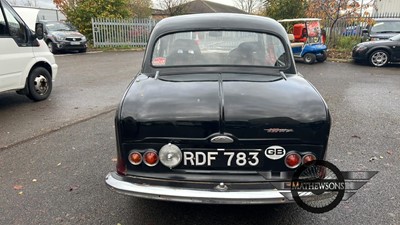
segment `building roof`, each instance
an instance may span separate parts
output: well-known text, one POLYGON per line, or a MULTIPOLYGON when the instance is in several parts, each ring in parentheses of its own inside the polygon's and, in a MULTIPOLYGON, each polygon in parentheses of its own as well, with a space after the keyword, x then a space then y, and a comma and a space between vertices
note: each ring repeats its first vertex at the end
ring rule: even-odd
POLYGON ((217 3, 209 1, 201 0, 195 0, 184 4, 188 5, 186 6, 186 12, 188 14, 203 13, 240 13, 244 14, 247 13, 235 7, 217 3))
POLYGON ((165 11, 167 10, 158 9, 154 9, 153 7, 152 11, 152 15, 167 15, 169 14, 165 11))

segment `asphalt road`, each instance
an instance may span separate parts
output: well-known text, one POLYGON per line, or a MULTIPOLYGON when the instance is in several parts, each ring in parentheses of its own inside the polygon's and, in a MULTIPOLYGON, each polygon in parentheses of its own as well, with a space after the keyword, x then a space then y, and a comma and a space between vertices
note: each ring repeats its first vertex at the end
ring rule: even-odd
POLYGON ((175 203, 146 200, 119 195, 107 189, 104 183, 104 176, 115 167, 115 142, 113 122, 114 110, 131 78, 139 69, 142 53, 132 52, 57 55, 56 59, 60 69, 59 75, 50 99, 36 104, 12 92, 0 94, 0 224, 149 224, 294 224, 400 224, 400 193, 398 189, 400 165, 400 73, 399 66, 379 68, 343 63, 328 62, 321 64, 310 65, 298 64, 299 71, 317 87, 329 105, 332 114, 333 122, 327 159, 343 170, 363 170, 380 171, 377 175, 349 200, 341 203, 333 210, 324 214, 314 214, 306 212, 294 204, 285 205, 243 206, 209 205, 175 203))

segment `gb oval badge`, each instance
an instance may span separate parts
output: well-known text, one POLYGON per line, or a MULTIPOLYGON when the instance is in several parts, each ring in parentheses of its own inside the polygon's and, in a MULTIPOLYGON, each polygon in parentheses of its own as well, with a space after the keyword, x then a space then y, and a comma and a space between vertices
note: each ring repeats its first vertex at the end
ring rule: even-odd
POLYGON ((269 146, 265 151, 265 153, 266 157, 272 160, 276 160, 280 159, 285 156, 286 152, 284 148, 280 146, 269 146))

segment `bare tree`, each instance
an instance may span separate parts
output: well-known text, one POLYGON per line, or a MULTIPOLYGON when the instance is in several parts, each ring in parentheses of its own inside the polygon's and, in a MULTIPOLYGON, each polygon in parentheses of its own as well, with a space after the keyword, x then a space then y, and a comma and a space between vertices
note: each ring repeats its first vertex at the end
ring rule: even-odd
POLYGON ((151 6, 151 0, 129 0, 129 6, 132 12, 132 15, 138 18, 146 18, 150 16, 151 16, 152 11, 151 6))
POLYGON ((160 0, 156 1, 158 2, 157 6, 166 11, 171 16, 179 15, 184 14, 188 11, 187 10, 189 0, 160 0))
POLYGON ((263 4, 263 0, 235 0, 234 2, 237 7, 242 10, 250 14, 252 14, 260 10, 259 9, 263 4))

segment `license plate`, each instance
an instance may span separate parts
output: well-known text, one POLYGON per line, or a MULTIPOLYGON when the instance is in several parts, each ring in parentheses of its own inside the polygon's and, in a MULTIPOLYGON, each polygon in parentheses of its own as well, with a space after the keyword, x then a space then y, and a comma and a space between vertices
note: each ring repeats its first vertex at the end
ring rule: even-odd
POLYGON ((261 155, 259 150, 225 150, 221 151, 183 151, 183 158, 181 164, 184 167, 213 167, 217 168, 226 167, 256 167, 261 165, 260 159, 262 159, 261 155))
POLYGON ((70 42, 71 45, 80 45, 80 42, 70 42))

